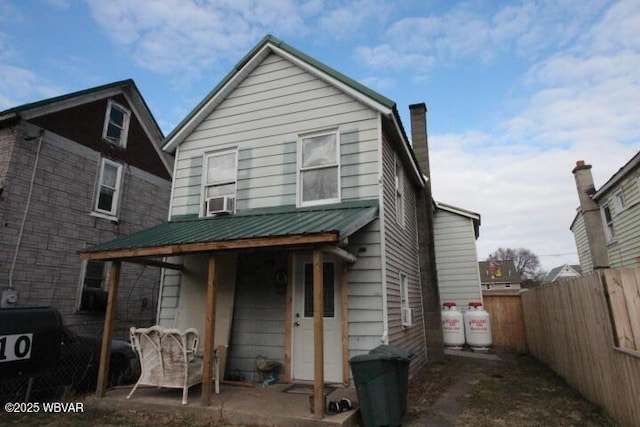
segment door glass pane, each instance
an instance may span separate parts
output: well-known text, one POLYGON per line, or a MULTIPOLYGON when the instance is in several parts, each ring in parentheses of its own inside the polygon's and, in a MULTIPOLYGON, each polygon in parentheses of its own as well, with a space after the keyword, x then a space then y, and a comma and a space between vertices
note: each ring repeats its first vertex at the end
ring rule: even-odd
MULTIPOLYGON (((334 295, 335 291, 334 282, 334 263, 324 263, 323 268, 323 287, 324 309, 324 318, 333 318, 335 314, 335 306, 334 295)), ((313 292, 313 264, 308 263, 304 265, 304 317, 314 317, 313 292)))
POLYGON ((336 157, 336 134, 327 134, 329 135, 324 135, 306 138, 302 139, 302 168, 317 166, 337 164, 336 157))

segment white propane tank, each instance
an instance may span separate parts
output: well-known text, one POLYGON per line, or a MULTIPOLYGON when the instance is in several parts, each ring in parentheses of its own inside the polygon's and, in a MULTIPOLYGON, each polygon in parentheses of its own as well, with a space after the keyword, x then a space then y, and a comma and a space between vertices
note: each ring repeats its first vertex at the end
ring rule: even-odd
POLYGON ((469 310, 464 315, 466 342, 473 350, 487 350, 492 343, 490 320, 489 314, 484 309, 482 303, 478 302, 469 302, 469 310))
POLYGON ((465 342, 464 324, 462 312, 458 311, 455 303, 451 302, 445 302, 443 305, 443 310, 441 316, 442 320, 442 324, 444 345, 449 348, 456 349, 461 349, 465 342))

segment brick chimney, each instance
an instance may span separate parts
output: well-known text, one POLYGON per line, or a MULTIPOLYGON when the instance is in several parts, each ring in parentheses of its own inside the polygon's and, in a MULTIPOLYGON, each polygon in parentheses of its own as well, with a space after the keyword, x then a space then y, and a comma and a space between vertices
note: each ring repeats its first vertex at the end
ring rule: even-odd
POLYGON ((590 197, 596 192, 591 170, 592 166, 587 164, 582 160, 578 160, 572 172, 574 176, 586 232, 591 259, 594 270, 606 268, 609 268, 609 261, 604 230, 599 205, 590 197))
POLYGON ((416 206, 421 284, 427 358, 429 362, 440 362, 444 360, 444 346, 441 323, 441 310, 438 286, 434 239, 434 205, 432 197, 426 121, 427 106, 423 103, 410 105, 411 132, 413 148, 417 160, 422 173, 428 177, 425 187, 416 193, 416 206))

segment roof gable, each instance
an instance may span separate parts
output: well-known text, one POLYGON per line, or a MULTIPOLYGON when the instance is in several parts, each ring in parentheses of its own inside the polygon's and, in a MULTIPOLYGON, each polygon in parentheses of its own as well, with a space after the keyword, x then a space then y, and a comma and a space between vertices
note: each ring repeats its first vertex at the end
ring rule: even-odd
POLYGON ((389 114, 395 106, 394 102, 343 74, 305 54, 271 35, 267 35, 247 54, 234 67, 176 127, 165 139, 163 147, 165 151, 173 152, 189 133, 213 111, 239 84, 243 80, 271 53, 277 54, 288 60, 319 78, 352 95, 374 109, 389 114))
MULTIPOLYGON (((131 118, 129 131, 138 146, 130 147, 127 143, 127 151, 135 151, 134 155, 144 170, 167 179, 171 179, 172 169, 171 161, 158 145, 163 138, 162 132, 146 103, 142 97, 133 80, 129 79, 22 105, 0 112, 0 127, 12 126, 21 120, 26 120, 45 129, 102 152, 106 150, 111 154, 110 147, 101 150, 100 144, 107 102, 108 99, 113 99, 131 111, 131 118), (150 158, 147 143, 152 145, 157 157, 150 158), (98 137, 91 137, 91 141, 84 141, 79 135, 92 135, 96 133, 98 137)), ((124 157, 125 153, 115 153, 115 158, 124 157)))
POLYGON ((235 66, 213 89, 170 133, 165 139, 162 149, 173 154, 177 148, 197 126, 205 120, 243 80, 249 76, 268 55, 273 54, 278 55, 361 102, 389 119, 403 143, 403 150, 407 153, 406 158, 411 159, 411 168, 415 179, 423 185, 423 176, 416 161, 398 115, 395 102, 371 89, 272 36, 267 35, 246 55, 235 66))

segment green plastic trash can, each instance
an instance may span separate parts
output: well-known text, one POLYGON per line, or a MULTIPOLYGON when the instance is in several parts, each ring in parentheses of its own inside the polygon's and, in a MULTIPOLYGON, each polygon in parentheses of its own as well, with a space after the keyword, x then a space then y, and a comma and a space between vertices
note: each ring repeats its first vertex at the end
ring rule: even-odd
POLYGON ((383 355, 391 360, 394 360, 394 365, 396 369, 396 378, 398 383, 399 401, 401 414, 403 417, 406 412, 409 375, 409 368, 410 362, 415 356, 415 354, 402 348, 385 345, 381 345, 370 351, 370 354, 376 354, 383 355))
POLYGON ((380 346, 373 350, 369 354, 356 356, 351 359, 350 363, 357 392, 362 419, 365 427, 379 427, 384 426, 393 427, 402 425, 402 418, 406 409, 406 403, 408 387, 408 368, 412 354, 403 349, 387 346, 380 346))

